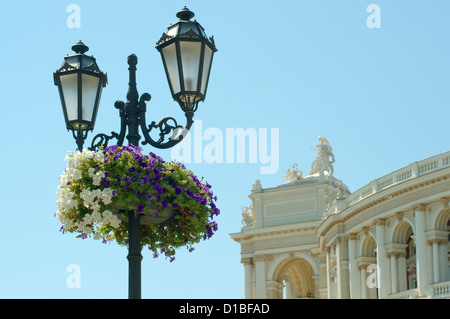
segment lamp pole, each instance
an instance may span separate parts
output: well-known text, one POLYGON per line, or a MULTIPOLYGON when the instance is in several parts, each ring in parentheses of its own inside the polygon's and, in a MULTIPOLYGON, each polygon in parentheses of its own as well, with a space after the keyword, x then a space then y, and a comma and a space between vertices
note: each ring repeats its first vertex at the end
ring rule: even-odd
MULTIPOLYGON (((141 238, 140 214, 136 214, 133 210, 128 212, 129 234, 129 250, 127 258, 129 263, 129 299, 141 299, 141 262, 143 258, 141 252, 141 238)), ((128 128, 129 133, 127 137, 128 142, 138 147, 140 138, 139 131, 139 105, 138 101, 139 95, 137 91, 136 80, 136 71, 137 59, 136 55, 132 54, 128 56, 129 72, 129 88, 127 94, 126 112, 127 112, 126 124, 128 128)))
MULTIPOLYGON (((117 146, 123 146, 125 136, 129 144, 139 146, 141 137, 139 133, 140 128, 144 138, 143 144, 148 144, 160 149, 167 149, 179 143, 183 138, 184 134, 178 135, 179 131, 186 132, 193 124, 193 117, 200 101, 204 101, 209 78, 213 54, 217 51, 213 37, 208 38, 199 23, 191 20, 195 14, 185 7, 177 13, 179 21, 169 26, 167 31, 157 43, 157 49, 161 54, 172 95, 174 99, 180 106, 186 117, 186 123, 185 127, 178 125, 174 117, 166 117, 157 123, 153 121, 150 125, 146 125, 146 104, 151 98, 150 94, 146 93, 139 95, 136 82, 136 66, 138 62, 137 56, 133 54, 128 56, 129 84, 125 102, 118 100, 114 105, 119 111, 121 121, 119 133, 113 132, 109 135, 100 133, 93 138, 90 149, 95 150, 100 146, 106 147, 111 139, 117 139, 117 146), (153 130, 159 130, 159 137, 156 141, 149 133, 153 130)), ((94 127, 102 88, 106 86, 107 81, 106 75, 101 72, 94 58, 85 55, 89 48, 80 41, 72 47, 76 54, 65 57, 62 67, 54 73, 54 82, 58 87, 64 114, 67 129, 72 131, 78 150, 82 150, 88 131, 92 131, 94 127)), ((143 258, 141 254, 141 215, 134 210, 128 212, 128 254, 127 258, 129 263, 129 299, 141 299, 141 262, 143 258)))

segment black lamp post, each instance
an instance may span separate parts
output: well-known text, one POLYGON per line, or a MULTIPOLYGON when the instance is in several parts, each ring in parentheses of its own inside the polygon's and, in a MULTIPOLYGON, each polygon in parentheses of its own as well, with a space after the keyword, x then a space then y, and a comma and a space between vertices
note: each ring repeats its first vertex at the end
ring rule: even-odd
MULTIPOLYGON (((186 117, 186 123, 185 127, 178 125, 175 119, 167 116, 157 123, 153 120, 150 125, 145 124, 146 104, 152 98, 147 92, 139 96, 136 85, 136 72, 137 58, 135 54, 128 55, 129 75, 129 87, 126 97, 128 102, 116 101, 114 105, 119 111, 121 122, 119 133, 113 132, 109 135, 101 133, 93 138, 90 149, 94 150, 101 145, 106 147, 111 139, 117 139, 117 144, 122 146, 126 136, 129 143, 138 146, 141 138, 139 131, 140 127, 144 138, 141 144, 149 144, 157 148, 163 149, 172 147, 182 140, 185 132, 192 126, 194 113, 197 109, 199 101, 204 101, 214 52, 217 52, 213 37, 208 38, 200 24, 191 20, 195 15, 185 7, 177 13, 178 21, 171 25, 158 42, 156 47, 161 54, 165 70, 173 98, 178 102, 186 117), (150 136, 150 132, 155 129, 159 129, 159 139, 155 140, 150 136)), ((67 129, 72 131, 79 150, 81 151, 88 132, 94 129, 102 89, 107 83, 107 76, 101 72, 94 58, 84 54, 89 48, 80 41, 72 47, 76 54, 65 57, 61 68, 54 73, 54 82, 58 87, 64 114, 67 129)), ((129 262, 129 299, 141 299, 141 249, 140 228, 141 222, 140 215, 131 210, 128 214, 129 232, 129 252, 127 258, 129 262)))

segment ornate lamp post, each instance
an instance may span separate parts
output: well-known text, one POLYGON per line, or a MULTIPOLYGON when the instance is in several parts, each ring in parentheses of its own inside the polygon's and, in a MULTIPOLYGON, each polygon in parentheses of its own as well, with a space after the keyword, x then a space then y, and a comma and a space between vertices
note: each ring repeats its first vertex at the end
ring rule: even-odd
MULTIPOLYGON (((150 101, 151 97, 148 93, 138 94, 136 83, 136 66, 138 61, 136 55, 132 54, 128 56, 129 74, 129 88, 126 96, 127 102, 116 101, 114 105, 119 111, 121 122, 119 133, 113 132, 109 135, 100 133, 93 138, 90 149, 95 149, 101 145, 106 147, 111 139, 117 139, 117 145, 122 146, 126 136, 128 143, 138 146, 141 138, 139 131, 140 127, 144 139, 141 144, 149 144, 157 148, 163 149, 172 147, 181 141, 184 135, 179 133, 190 129, 193 123, 193 117, 200 101, 204 101, 214 52, 217 52, 213 37, 208 38, 200 24, 191 20, 195 14, 185 7, 177 13, 178 21, 170 25, 157 44, 156 48, 161 54, 165 70, 173 98, 178 102, 186 117, 186 123, 184 127, 178 124, 173 117, 165 117, 157 123, 153 121, 147 126, 145 115, 146 111, 146 102, 150 101), (155 140, 149 134, 155 129, 159 130, 159 139, 155 140)), ((102 89, 107 83, 107 76, 99 68, 94 57, 85 55, 88 50, 87 46, 80 41, 71 48, 76 54, 66 56, 60 69, 54 73, 54 83, 58 88, 67 129, 72 131, 79 150, 83 149, 84 142, 89 131, 93 131, 100 100, 102 89)), ((127 258, 129 262, 129 299, 141 299, 141 260, 140 215, 131 210, 128 214, 129 232, 129 252, 127 258)))

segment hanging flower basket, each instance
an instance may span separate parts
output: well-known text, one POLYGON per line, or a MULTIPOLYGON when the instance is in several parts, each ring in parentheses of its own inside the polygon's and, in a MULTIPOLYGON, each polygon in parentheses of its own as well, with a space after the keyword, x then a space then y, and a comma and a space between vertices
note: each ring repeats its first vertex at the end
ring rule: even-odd
POLYGON ((86 150, 65 156, 68 163, 65 172, 61 175, 57 202, 58 210, 55 215, 63 225, 60 231, 76 233, 82 238, 92 237, 105 243, 114 240, 121 245, 128 245, 128 213, 132 211, 141 215, 141 245, 149 248, 155 257, 163 254, 173 260, 176 248, 185 246, 192 252, 194 243, 210 238, 217 229, 217 223, 212 219, 221 212, 214 203, 217 199, 211 191, 211 185, 200 180, 182 164, 177 162, 167 162, 154 154, 144 155, 141 148, 131 145, 122 147, 116 145, 95 152, 86 150))

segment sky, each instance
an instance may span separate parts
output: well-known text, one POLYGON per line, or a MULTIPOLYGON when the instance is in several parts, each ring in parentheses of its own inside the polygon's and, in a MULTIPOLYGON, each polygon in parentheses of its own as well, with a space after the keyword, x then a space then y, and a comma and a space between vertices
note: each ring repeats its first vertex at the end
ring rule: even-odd
POLYGON ((209 37, 213 34, 218 51, 214 57, 206 100, 200 104, 194 118, 196 128, 177 150, 158 150, 146 145, 143 152, 154 152, 169 162, 182 151, 184 164, 212 186, 221 214, 215 219, 220 227, 213 237, 196 245, 193 253, 181 248, 172 263, 162 257, 154 259, 150 250, 142 250, 142 297, 148 299, 216 299, 243 298, 243 267, 240 261, 240 245, 232 240, 229 234, 241 231, 242 207, 251 204, 249 196, 253 184, 258 178, 265 189, 286 183, 285 171, 295 163, 306 176, 316 155, 314 148, 320 135, 330 141, 335 157, 334 176, 344 182, 352 192, 389 173, 420 160, 449 151, 450 55, 448 14, 450 2, 446 0, 369 0, 257 0, 217 2, 204 0, 142 1, 80 1, 0 1, 0 32, 2 40, 0 82, 1 97, 0 154, 0 298, 48 299, 91 298, 128 299, 128 273, 127 248, 114 243, 104 244, 89 238, 84 240, 59 232, 61 225, 55 217, 58 179, 64 170, 66 152, 77 149, 72 134, 66 130, 58 92, 52 77, 75 43, 82 39, 102 70, 108 74, 108 84, 103 92, 95 129, 88 135, 87 145, 95 134, 119 131, 119 115, 113 104, 117 100, 125 100, 128 87, 127 55, 134 52, 138 58, 137 82, 139 93, 150 93, 153 99, 146 105, 148 123, 170 115, 184 122, 184 115, 171 96, 156 43, 170 24, 177 21, 176 14, 183 6, 188 6, 209 37), (227 148, 227 131, 240 129, 256 132, 258 143, 249 143, 243 148, 227 148), (67 282, 75 268, 79 273, 80 287, 70 287, 67 282), (73 5, 80 9, 78 25, 69 24, 73 5), (212 144, 220 146, 213 157, 207 152, 212 144), (238 153, 243 151, 245 160, 238 162, 238 153))

